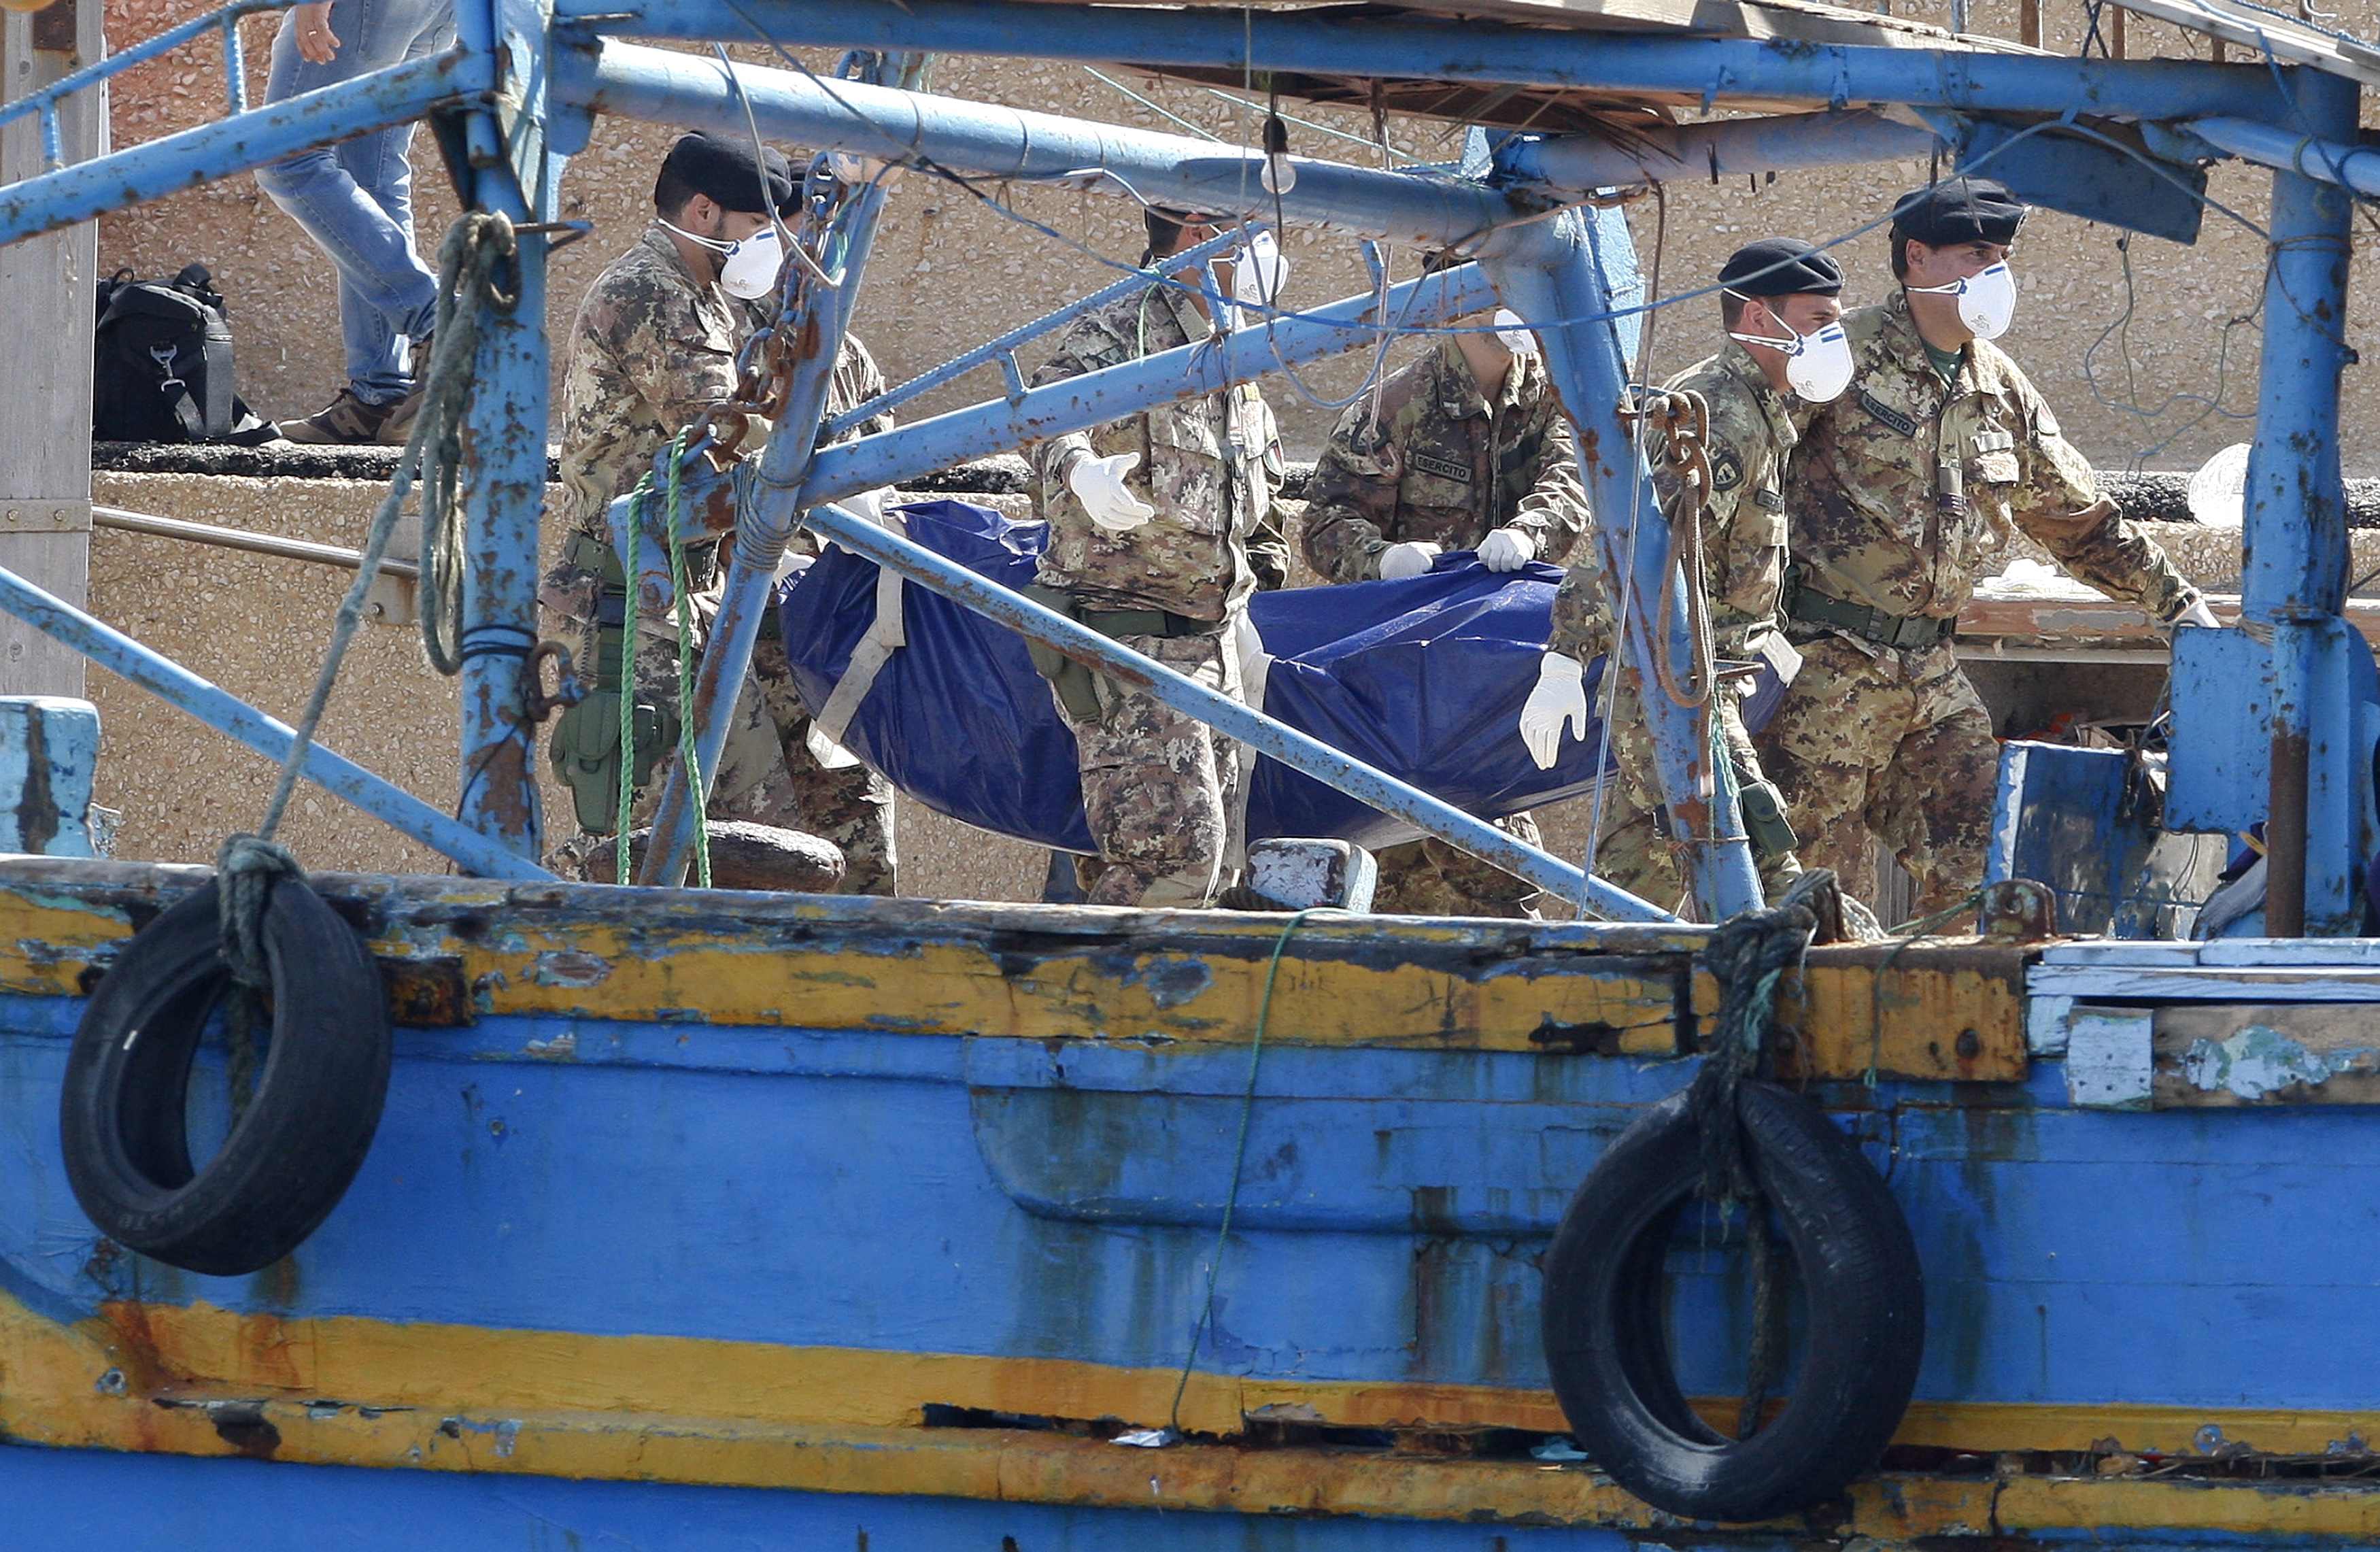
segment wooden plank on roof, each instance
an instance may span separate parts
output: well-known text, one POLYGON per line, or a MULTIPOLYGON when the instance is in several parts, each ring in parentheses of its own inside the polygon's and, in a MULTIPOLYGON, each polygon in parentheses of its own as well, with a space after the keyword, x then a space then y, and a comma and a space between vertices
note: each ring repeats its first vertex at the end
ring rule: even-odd
POLYGON ((2114 0, 2122 9, 2206 34, 2222 43, 2240 46, 2252 63, 2263 60, 2267 51, 2281 63, 2309 66, 2373 86, 2380 86, 2380 42, 2362 41, 2234 0, 2114 0))

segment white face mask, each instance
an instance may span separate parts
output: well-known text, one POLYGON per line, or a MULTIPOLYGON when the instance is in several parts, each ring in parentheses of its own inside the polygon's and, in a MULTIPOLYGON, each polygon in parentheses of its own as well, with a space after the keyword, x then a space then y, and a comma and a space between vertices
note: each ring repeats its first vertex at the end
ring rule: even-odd
POLYGON ((729 241, 699 236, 662 220, 661 224, 674 234, 724 257, 719 284, 730 296, 746 301, 767 297, 774 291, 784 258, 777 229, 773 224, 740 240, 729 241))
POLYGON ((2016 285, 2010 265, 2003 261, 1965 278, 1938 286, 1908 288, 1912 294, 1946 295, 1956 296, 1961 321, 1980 339, 1995 340, 2010 328, 2016 302, 2016 285))
POLYGON ((1493 321, 1498 340, 1515 357, 1535 357, 1541 352, 1536 337, 1519 314, 1508 309, 1500 309, 1494 315, 1493 321))
POLYGON ((1793 333, 1789 324, 1785 339, 1731 332, 1730 337, 1744 344, 1764 346, 1785 353, 1787 382, 1800 399, 1815 405, 1831 402, 1847 388, 1854 373, 1854 363, 1844 327, 1837 321, 1806 336, 1793 333))
POLYGON ((1232 253, 1233 268, 1232 297, 1240 305, 1278 308, 1289 267, 1271 231, 1257 231, 1246 244, 1232 253))

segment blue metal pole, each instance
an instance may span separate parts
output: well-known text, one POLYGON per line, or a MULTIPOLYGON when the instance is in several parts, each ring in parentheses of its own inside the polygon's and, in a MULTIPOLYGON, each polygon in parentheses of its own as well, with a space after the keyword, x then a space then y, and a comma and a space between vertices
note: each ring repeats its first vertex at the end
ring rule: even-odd
POLYGON ((1351 19, 1318 12, 1060 4, 1040 0, 565 0, 556 13, 597 31, 657 39, 754 42, 756 27, 786 46, 848 46, 1218 69, 1329 74, 1828 103, 1899 103, 1971 109, 2161 119, 2229 114, 2277 121, 2284 107, 2264 64, 2086 60, 1969 50, 1819 44, 1794 39, 1739 40, 1558 30, 1476 19, 1351 19))
POLYGON ((2177 127, 2198 137, 2215 150, 2276 170, 2327 183, 2343 183, 2357 193, 2380 198, 2380 147, 2318 139, 2297 130, 2235 117, 2212 117, 2190 121, 2177 127))
MULTIPOLYGON (((1041 317, 1002 334, 898 385, 830 420, 821 431, 822 442, 961 377, 976 368, 1013 353, 1018 346, 1061 327, 1107 302, 1148 285, 1154 270, 1125 273, 1108 285, 1041 317)), ((1195 265, 1244 241, 1244 229, 1236 226, 1176 256, 1182 265, 1195 265)))
POLYGON ((0 192, 0 245, 64 227, 394 125, 411 121, 489 90, 493 79, 489 60, 454 51, 410 62, 5 187, 0 192))
MULTIPOLYGON (((1207 141, 847 81, 822 81, 785 70, 738 66, 736 77, 764 133, 798 143, 887 158, 921 157, 958 172, 1090 188, 1234 217, 1272 218, 1276 200, 1259 183, 1263 157, 1207 141)), ((1476 239, 1501 224, 1538 212, 1481 185, 1448 177, 1426 177, 1299 158, 1295 187, 1279 200, 1286 220, 1437 248, 1476 239)), ((555 96, 599 113, 736 135, 748 134, 743 104, 715 60, 605 41, 595 50, 557 50, 555 96)))
MULTIPOLYGON (((5 569, 0 569, 0 609, 276 763, 285 759, 296 736, 291 727, 257 710, 213 684, 5 569)), ((532 860, 512 854, 358 764, 315 743, 300 763, 301 773, 327 792, 482 877, 549 880, 554 877, 532 860)))
POLYGON ((801 516, 796 496, 810 464, 835 366, 885 195, 873 183, 852 190, 842 219, 847 224, 845 267, 835 289, 809 287, 807 314, 797 314, 794 323, 810 354, 796 365, 785 407, 777 419, 758 467, 758 499, 741 503, 719 611, 712 623, 695 684, 696 771, 688 772, 680 759, 669 762, 638 882, 669 886, 682 885, 730 729, 734 703, 747 676, 750 655, 770 602, 773 576, 801 516))
MULTIPOLYGON (((1620 413, 1626 395, 1627 370, 1612 323, 1598 321, 1538 327, 1551 381, 1575 427, 1579 462, 1597 519, 1594 529, 1605 576, 1615 595, 1632 576, 1625 632, 1628 666, 1638 677, 1639 699, 1657 749, 1665 800, 1672 825, 1697 841, 1696 893, 1717 920, 1763 904, 1757 873, 1724 763, 1715 760, 1706 711, 1678 706, 1658 683, 1653 656, 1657 633, 1670 643, 1673 661, 1691 661, 1682 587, 1666 616, 1658 612, 1664 580, 1676 564, 1655 495, 1620 413)), ((1531 242, 1518 253, 1488 261, 1488 268, 1507 305, 1528 320, 1575 320, 1609 309, 1608 294, 1585 214, 1572 212, 1530 230, 1531 242)), ((1613 212, 1611 240, 1625 242, 1625 229, 1613 212)))
MULTIPOLYGON (((542 852, 541 804, 534 773, 538 727, 528 712, 526 668, 535 646, 540 526, 545 493, 549 369, 545 320, 547 237, 532 231, 518 234, 510 305, 483 307, 476 352, 476 384, 461 439, 471 467, 464 492, 467 552, 463 573, 463 622, 456 650, 462 661, 458 819, 513 851, 534 859, 542 852)), ((490 149, 475 161, 472 198, 478 209, 508 216, 516 227, 548 219, 565 162, 543 140, 544 72, 504 38, 543 38, 547 30, 539 0, 468 0, 456 9, 459 46, 497 59, 504 75, 493 102, 471 111, 465 127, 471 142, 490 149)))
MULTIPOLYGON (((892 486, 975 457, 1141 413, 1160 404, 1211 394, 1283 365, 1293 366, 1376 344, 1378 335, 1365 323, 1374 311, 1375 297, 1366 294, 1302 312, 1271 327, 1241 328, 1222 343, 1198 343, 1030 390, 1014 401, 994 400, 818 451, 795 504, 804 509, 884 486, 892 486)), ((1496 296, 1476 264, 1463 264, 1391 287, 1385 315, 1415 328, 1443 323, 1492 307, 1496 296)), ((759 499, 750 463, 722 474, 706 459, 694 458, 684 474, 683 500, 710 532, 729 527, 742 507, 759 499)), ((626 529, 626 497, 612 503, 608 520, 616 545, 626 529)), ((663 568, 649 561, 647 574, 658 578, 663 568)))
MULTIPOLYGON (((237 0, 148 38, 0 106, 0 126, 29 114, 48 112, 66 98, 130 68, 174 51, 210 32, 222 31, 227 39, 237 39, 236 22, 239 18, 255 13, 285 9, 303 0, 237 0)), ((240 111, 240 104, 235 100, 232 111, 240 111)))
POLYGON ((1927 128, 1900 123, 1865 109, 1758 117, 1673 127, 1645 127, 1621 139, 1588 134, 1509 139, 1499 151, 1496 165, 1507 179, 1529 183, 1558 198, 1577 200, 1597 190, 1655 182, 1691 180, 1922 157, 1940 144, 1927 128))
MULTIPOLYGON (((2309 837, 2309 807, 2316 759, 2338 764, 2362 757, 2337 726, 2317 736, 2316 714, 2344 719, 2348 707, 2315 708, 2311 692, 2325 625, 2343 609, 2348 550, 2338 443, 2339 378, 2350 353, 2344 340, 2352 200, 2336 184, 2285 170, 2275 174, 2257 426, 2244 491, 2242 616, 2271 630, 2273 688, 2266 843, 2266 934, 2277 938, 2303 935, 2311 916, 2331 931, 2352 930, 2353 881, 2348 871, 2350 837, 2309 837)), ((2301 123, 2311 137, 2343 142, 2357 135, 2358 89, 2344 79, 2309 70, 2296 83, 2301 123)))
POLYGON ((1147 685, 1160 700, 1268 756, 1427 831, 1495 866, 1615 920, 1668 923, 1679 921, 1670 915, 1423 792, 1099 634, 838 506, 827 505, 812 509, 808 523, 834 543, 1062 652, 1135 685, 1147 685))
MULTIPOLYGON (((993 400, 819 451, 799 498, 808 506, 903 481, 974 458, 1144 412, 1161 404, 1208 394, 1276 370, 1378 344, 1373 296, 1365 293, 1264 325, 1236 329, 1224 342, 1190 345, 1028 391, 1017 401, 993 400)), ((1448 322, 1494 306, 1496 296, 1477 264, 1463 264, 1391 287, 1384 315, 1388 323, 1424 327, 1448 322)))

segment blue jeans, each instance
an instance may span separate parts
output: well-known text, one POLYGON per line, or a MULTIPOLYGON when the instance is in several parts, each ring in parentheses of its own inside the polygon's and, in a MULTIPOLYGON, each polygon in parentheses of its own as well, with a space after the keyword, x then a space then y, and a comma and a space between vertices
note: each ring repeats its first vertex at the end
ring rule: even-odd
MULTIPOLYGON (((339 297, 346 370, 352 393, 366 404, 383 405, 403 397, 412 389, 407 346, 430 332, 435 316, 436 275, 415 251, 408 155, 414 127, 409 123, 266 166, 256 175, 261 189, 328 254, 340 273, 339 297)), ((295 42, 296 12, 285 13, 273 43, 265 101, 274 103, 440 51, 453 41, 453 0, 334 0, 329 25, 340 41, 334 60, 319 66, 301 59, 295 42)))

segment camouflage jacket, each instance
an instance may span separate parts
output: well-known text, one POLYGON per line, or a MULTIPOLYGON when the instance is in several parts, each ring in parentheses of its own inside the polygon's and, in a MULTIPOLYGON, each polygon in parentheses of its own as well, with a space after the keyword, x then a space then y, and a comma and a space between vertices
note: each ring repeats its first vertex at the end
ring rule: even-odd
POLYGON ((1434 542, 1449 550, 1473 549, 1497 527, 1523 531, 1536 541, 1537 559, 1560 563, 1588 525, 1588 507, 1574 459, 1572 430, 1549 387, 1544 363, 1533 356, 1516 357, 1493 402, 1482 394, 1458 346, 1451 336, 1396 373, 1381 388, 1376 418, 1368 396, 1343 412, 1316 467, 1302 530, 1308 563, 1329 582, 1346 583, 1378 578, 1379 556, 1394 542, 1434 542))
MULTIPOLYGON (((2196 594, 2154 541, 2097 491, 2089 463, 2061 434, 2055 417, 2022 370, 1990 342, 1971 342, 1953 382, 1947 387, 1928 358, 1903 294, 1853 312, 1844 319, 1857 366, 1851 389, 1812 418, 1786 486, 1794 563, 1805 584, 1825 593, 1894 614, 1955 618, 2013 526, 2038 541, 2073 576, 2115 598, 2138 604, 2161 620, 2179 612, 2196 594)), ((1792 633, 1805 639, 1826 628, 1796 622, 1792 633)))
MULTIPOLYGON (((1719 352, 1680 373, 1664 385, 1668 391, 1700 394, 1709 411, 1708 454, 1714 488, 1703 519, 1704 584, 1709 600, 1716 654, 1724 659, 1749 660, 1774 628, 1788 549, 1783 484, 1789 453, 1796 445, 1795 400, 1773 388, 1759 365, 1741 345, 1730 340, 1719 352)), ((1599 564, 1593 556, 1572 567, 1557 595, 1549 648, 1585 661, 1604 651, 1611 635, 1599 564)), ((1675 530, 1681 485, 1666 457, 1656 459, 1655 495, 1675 530)))
MULTIPOLYGON (((567 533, 586 535, 607 549, 613 544, 605 508, 634 487, 669 441, 706 410, 733 397, 736 384, 736 352, 776 304, 741 304, 687 269, 666 231, 656 224, 601 273, 583 297, 571 330, 564 381, 560 465, 564 489, 560 516, 567 533)), ((863 345, 847 334, 830 384, 826 412, 832 418, 883 391, 883 379, 863 345)), ((593 577, 566 560, 548 579, 547 597, 576 618, 588 604, 562 601, 588 591, 593 577)), ((854 430, 853 436, 890 428, 892 418, 880 415, 854 430)), ((745 445, 747 453, 764 442, 770 428, 757 422, 745 445)), ((653 534, 663 532, 656 513, 653 534)))
MULTIPOLYGON (((1270 500, 1282 463, 1273 414, 1252 382, 1037 443, 1027 453, 1036 475, 1037 511, 1051 527, 1038 579, 1096 609, 1161 609, 1200 621, 1223 622, 1258 585, 1275 586, 1286 576, 1286 556, 1270 500), (1067 484, 1065 475, 1082 456, 1141 455, 1125 480, 1134 493, 1158 509, 1149 523, 1113 534, 1096 527, 1067 484)), ((1179 289, 1152 286, 1084 314, 1062 333, 1056 354, 1032 378, 1037 386, 1121 364, 1208 337, 1209 326, 1179 289)))

